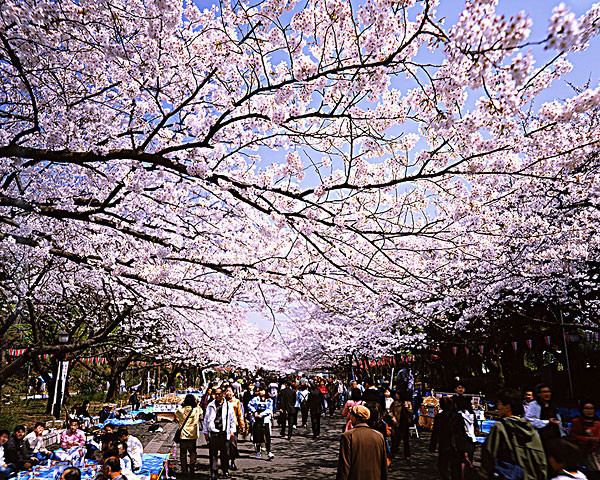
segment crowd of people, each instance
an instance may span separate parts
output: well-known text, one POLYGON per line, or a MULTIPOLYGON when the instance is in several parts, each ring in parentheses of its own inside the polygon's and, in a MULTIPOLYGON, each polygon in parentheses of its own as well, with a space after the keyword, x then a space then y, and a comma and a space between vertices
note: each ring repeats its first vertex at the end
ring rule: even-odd
POLYGON ((342 383, 334 379, 314 381, 298 378, 279 381, 259 379, 254 381, 228 382, 209 385, 198 403, 194 395, 188 394, 175 413, 179 428, 176 436, 180 446, 181 473, 193 473, 195 469, 197 440, 202 432, 209 448, 209 461, 212 478, 218 478, 219 462, 224 476, 229 476, 229 470, 238 470, 235 461, 239 456, 238 437, 251 438, 255 448, 256 458, 272 459, 271 442, 273 428, 279 427, 281 436, 290 440, 298 426, 299 416, 301 420, 300 428, 308 428, 307 421, 310 414, 313 439, 319 437, 321 417, 328 411, 332 414, 340 407, 341 395, 344 391, 342 383))
MULTIPOLYGON (((362 383, 354 381, 347 384, 333 377, 324 378, 318 377, 290 377, 279 379, 242 379, 208 385, 198 403, 195 395, 188 394, 175 413, 179 428, 176 437, 180 447, 181 472, 185 474, 195 472, 197 458, 196 451, 198 438, 203 434, 209 448, 209 462, 212 480, 218 478, 219 466, 223 476, 228 477, 231 471, 237 470, 236 460, 239 456, 238 438, 250 439, 254 446, 256 458, 270 460, 275 457, 270 448, 273 432, 278 430, 281 437, 291 440, 298 429, 308 432, 315 440, 321 435, 321 419, 340 411, 346 420, 342 434, 349 445, 356 445, 358 440, 351 441, 352 437, 369 438, 374 431, 383 448, 377 456, 381 475, 387 474, 387 468, 392 459, 399 456, 400 444, 404 445, 402 459, 407 462, 411 461, 409 430, 413 417, 413 392, 405 388, 393 392, 368 378, 362 383)), ((337 478, 355 478, 351 472, 356 471, 358 459, 342 447, 340 451, 340 472, 337 478)), ((373 473, 374 469, 369 459, 363 468, 373 473)))
MULTIPOLYGON (((179 458, 182 474, 194 474, 197 468, 198 439, 203 436, 208 446, 211 479, 230 476, 230 472, 238 469, 236 461, 239 457, 238 442, 241 437, 253 442, 256 459, 274 459, 271 447, 273 431, 290 442, 299 428, 316 439, 321 435, 321 418, 339 413, 345 418, 340 438, 337 479, 386 479, 392 461, 398 468, 411 462, 410 428, 414 428, 423 393, 418 386, 399 375, 391 382, 366 377, 361 383, 356 380, 345 383, 333 377, 241 378, 207 384, 201 393, 188 393, 175 412, 178 429, 174 440, 179 446, 179 458)), ((532 480, 600 478, 600 425, 594 400, 585 400, 580 403, 580 415, 566 428, 552 399, 552 387, 543 384, 522 393, 513 389, 503 389, 497 394, 496 420, 482 446, 479 461, 474 461, 480 425, 463 382, 456 381, 453 395, 441 396, 429 443, 429 451, 436 455, 440 479, 447 480, 496 478, 532 480)), ((43 445, 44 424, 37 422, 28 434, 24 425, 17 425, 12 433, 0 429, 0 480, 54 459, 69 460, 76 466, 78 459, 93 458, 101 464, 103 479, 133 480, 142 467, 143 445, 126 427, 106 423, 97 444, 89 443, 82 428, 88 427, 89 404, 83 403, 68 418, 68 426, 60 438, 60 451, 51 451, 43 445)), ((77 467, 63 473, 64 480, 79 480, 77 467)))
MULTIPOLYGON (((339 480, 354 478, 385 479, 392 461, 399 465, 411 462, 410 428, 415 428, 415 422, 422 399, 418 386, 397 379, 386 383, 366 377, 362 383, 354 380, 347 384, 335 379, 292 377, 276 382, 243 379, 209 386, 197 406, 195 397, 190 394, 178 410, 177 419, 182 430, 181 451, 190 453, 181 457, 183 473, 194 472, 196 459, 195 450, 197 436, 185 432, 195 429, 203 433, 209 448, 211 478, 217 479, 220 467, 225 478, 236 466, 238 436, 249 437, 254 444, 257 458, 273 459, 271 448, 272 431, 279 428, 281 437, 291 440, 297 428, 310 429, 313 438, 319 438, 321 420, 327 413, 333 415, 338 409, 346 420, 341 434, 337 476, 339 480)), ((568 431, 564 428, 557 410, 552 401, 552 391, 549 385, 540 385, 521 394, 518 390, 506 389, 499 392, 496 413, 497 420, 482 446, 480 462, 475 462, 476 445, 481 437, 480 425, 463 382, 457 381, 454 387, 454 394, 442 397, 429 442, 429 450, 438 456, 437 464, 440 478, 451 480, 494 478, 533 480, 599 478, 600 421, 595 415, 595 404, 591 401, 581 402, 581 416, 575 418, 568 431)))

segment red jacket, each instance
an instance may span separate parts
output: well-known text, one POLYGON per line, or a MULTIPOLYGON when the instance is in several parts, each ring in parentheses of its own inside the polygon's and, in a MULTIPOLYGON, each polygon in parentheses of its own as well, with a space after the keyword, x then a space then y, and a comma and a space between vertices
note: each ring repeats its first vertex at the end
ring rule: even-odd
POLYGON ((573 418, 569 438, 588 454, 597 451, 600 445, 597 440, 600 436, 600 420, 594 419, 591 423, 593 424, 586 424, 581 416, 573 418))

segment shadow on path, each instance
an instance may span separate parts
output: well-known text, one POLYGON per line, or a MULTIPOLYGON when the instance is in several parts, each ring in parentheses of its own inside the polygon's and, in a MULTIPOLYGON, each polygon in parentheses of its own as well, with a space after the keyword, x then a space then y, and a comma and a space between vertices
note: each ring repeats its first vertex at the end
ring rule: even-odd
MULTIPOLYGON (((231 478, 249 480, 279 479, 283 480, 294 479, 334 479, 336 474, 339 445, 339 438, 345 423, 340 414, 336 413, 333 417, 323 418, 321 428, 322 434, 316 441, 312 437, 310 427, 305 429, 300 427, 294 431, 294 435, 290 441, 279 436, 279 427, 273 429, 272 452, 275 456, 273 460, 256 459, 254 449, 250 439, 244 440, 240 437, 239 446, 241 457, 236 461, 239 471, 230 471, 231 478)), ((393 460, 389 473, 389 479, 394 480, 434 479, 438 477, 436 467, 436 456, 428 452, 429 433, 425 432, 419 440, 411 436, 412 462, 408 463, 401 459, 393 460)), ((176 474, 179 480, 209 480, 208 451, 203 438, 199 442, 198 450, 197 471, 195 475, 176 474)))

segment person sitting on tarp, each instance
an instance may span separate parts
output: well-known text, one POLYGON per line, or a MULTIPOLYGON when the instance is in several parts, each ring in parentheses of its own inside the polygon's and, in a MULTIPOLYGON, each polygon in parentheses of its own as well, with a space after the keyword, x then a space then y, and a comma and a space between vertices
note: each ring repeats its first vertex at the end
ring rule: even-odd
POLYGON ((60 477, 59 480, 81 480, 81 472, 79 468, 75 467, 68 467, 62 472, 60 477))
POLYGON ((69 427, 62 433, 60 443, 61 447, 64 451, 60 452, 58 451, 54 453, 60 460, 72 462, 75 466, 83 465, 85 461, 86 450, 85 446, 86 440, 85 433, 79 429, 79 422, 76 418, 69 421, 69 427))
POLYGON ((119 458, 111 457, 106 459, 103 465, 102 470, 103 476, 105 480, 129 480, 122 473, 119 458))
POLYGON ((90 401, 85 401, 76 411, 76 415, 79 420, 81 425, 87 430, 92 424, 93 420, 90 411, 89 413, 90 401))
POLYGON ((82 447, 85 445, 86 439, 85 435, 83 431, 79 429, 79 420, 74 419, 69 422, 69 427, 62 433, 60 445, 66 451, 74 447, 82 447))
POLYGON ((5 446, 8 441, 11 433, 7 430, 2 429, 0 432, 0 480, 4 480, 10 477, 17 467, 13 464, 9 463, 8 462, 5 455, 5 446))
POLYGON ((142 469, 143 446, 139 439, 129 434, 127 427, 120 427, 117 433, 117 438, 127 444, 127 451, 132 460, 133 466, 133 473, 138 472, 142 469))
POLYGON ((37 422, 31 432, 24 437, 24 446, 26 454, 31 458, 36 458, 38 462, 43 462, 50 459, 52 457, 52 453, 45 447, 43 437, 45 424, 41 422, 37 422))
POLYGON ((14 429, 13 435, 8 440, 4 446, 5 456, 5 460, 7 464, 13 464, 16 471, 29 470, 35 462, 26 454, 24 445, 25 429, 25 425, 17 425, 14 429))
POLYGON ((98 415, 99 415, 99 423, 105 423, 108 419, 113 418, 114 418, 115 415, 113 411, 112 412, 112 407, 108 405, 104 405, 98 415))
POLYGON ((103 433, 100 437, 101 446, 103 458, 109 458, 105 453, 118 439, 116 432, 116 425, 109 423, 103 426, 103 433))

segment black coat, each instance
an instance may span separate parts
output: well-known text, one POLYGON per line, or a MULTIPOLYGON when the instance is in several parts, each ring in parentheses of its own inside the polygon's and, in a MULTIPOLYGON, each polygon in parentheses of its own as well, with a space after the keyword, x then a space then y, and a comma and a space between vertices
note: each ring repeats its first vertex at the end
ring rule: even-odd
POLYGON ((369 402, 373 402, 378 403, 381 407, 384 413, 386 409, 385 404, 385 396, 383 392, 378 389, 374 388, 369 388, 364 391, 362 395, 362 399, 365 403, 369 402))
POLYGON ((278 405, 279 410, 288 413, 295 413, 296 393, 291 388, 287 387, 280 391, 278 405))
POLYGON ((429 449, 432 452, 438 451, 439 452, 445 452, 451 449, 453 441, 452 415, 455 415, 454 412, 443 412, 437 414, 434 419, 433 428, 430 440, 429 449))
POLYGON ((24 439, 17 439, 13 434, 4 446, 5 456, 5 460, 7 464, 11 463, 16 465, 18 469, 22 469, 25 462, 30 462, 31 460, 25 453, 24 443, 24 439))
POLYGON ((321 415, 324 410, 324 397, 323 393, 316 389, 311 391, 308 397, 307 404, 311 414, 321 415))

